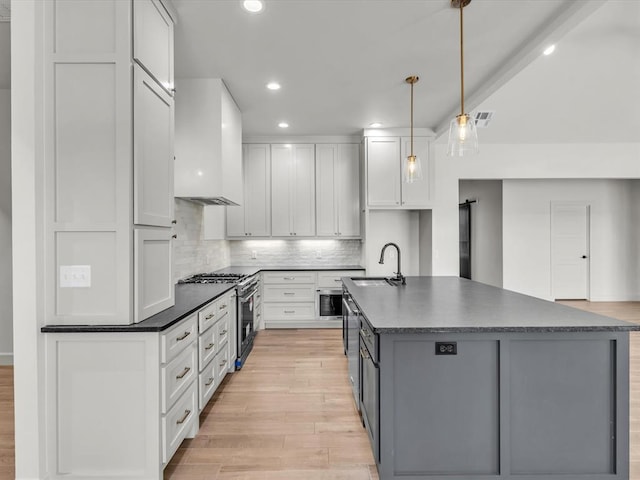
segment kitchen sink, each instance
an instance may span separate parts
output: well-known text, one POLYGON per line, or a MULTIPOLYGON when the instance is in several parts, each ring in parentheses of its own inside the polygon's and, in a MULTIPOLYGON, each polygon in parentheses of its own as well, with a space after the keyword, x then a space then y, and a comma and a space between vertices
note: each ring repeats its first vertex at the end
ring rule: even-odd
POLYGON ((354 284, 359 287, 372 287, 389 286, 393 286, 394 284, 390 282, 387 278, 382 277, 370 278, 351 278, 354 284))

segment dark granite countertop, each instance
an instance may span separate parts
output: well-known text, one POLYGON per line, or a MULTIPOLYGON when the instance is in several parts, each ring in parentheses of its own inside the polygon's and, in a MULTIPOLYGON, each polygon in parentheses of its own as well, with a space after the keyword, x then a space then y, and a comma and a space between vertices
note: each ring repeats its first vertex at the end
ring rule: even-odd
POLYGON ((640 325, 630 323, 595 314, 559 304, 457 277, 407 277, 407 284, 403 286, 382 286, 358 287, 348 278, 343 279, 346 287, 374 330, 379 333, 446 333, 483 332, 564 332, 587 331, 625 331, 640 330, 640 325))
POLYGON ((139 323, 127 325, 54 325, 42 327, 41 331, 45 333, 72 333, 107 332, 159 332, 165 330, 231 289, 235 288, 235 284, 176 284, 175 289, 175 305, 139 323))
POLYGON ((214 273, 236 273, 251 274, 263 271, 338 271, 361 270, 365 270, 365 268, 359 265, 258 265, 254 266, 231 266, 217 271, 214 273))
MULTIPOLYGON (((121 332, 159 332, 165 330, 229 290, 235 287, 235 284, 176 284, 175 289, 175 305, 139 323, 127 325, 51 325, 42 327, 41 331, 46 333, 121 332)), ((364 270, 364 267, 357 265, 304 266, 231 266, 216 271, 215 273, 236 273, 250 275, 263 271, 320 271, 339 270, 343 271, 356 270, 364 270)))

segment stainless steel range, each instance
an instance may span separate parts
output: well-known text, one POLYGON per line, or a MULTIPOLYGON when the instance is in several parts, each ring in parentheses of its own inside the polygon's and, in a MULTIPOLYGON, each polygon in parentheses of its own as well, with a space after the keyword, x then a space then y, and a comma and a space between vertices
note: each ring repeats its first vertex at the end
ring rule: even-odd
POLYGON ((241 369, 252 348, 255 335, 255 321, 254 298, 258 290, 259 275, 252 275, 228 273, 203 273, 191 276, 181 280, 177 283, 200 283, 204 284, 217 283, 236 283, 237 305, 237 315, 236 334, 237 356, 235 363, 236 369, 241 369))

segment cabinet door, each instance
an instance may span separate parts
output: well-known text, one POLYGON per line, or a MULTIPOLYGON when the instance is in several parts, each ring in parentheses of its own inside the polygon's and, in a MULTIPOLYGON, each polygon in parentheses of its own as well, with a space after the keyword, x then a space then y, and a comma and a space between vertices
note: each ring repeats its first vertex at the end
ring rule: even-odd
POLYGON ((369 206, 399 206, 401 200, 400 179, 400 139, 396 137, 372 137, 367 139, 367 202, 369 206))
POLYGON ((158 229, 136 228, 134 232, 134 290, 135 322, 139 322, 161 311, 174 305, 174 288, 172 276, 172 252, 171 229, 158 229))
POLYGON ((134 42, 133 49, 134 60, 145 68, 163 88, 172 93, 174 83, 173 56, 174 25, 172 20, 159 0, 134 0, 133 4, 134 26, 134 42))
POLYGON ((292 181, 291 188, 292 194, 290 210, 292 218, 291 220, 292 230, 295 236, 315 236, 315 149, 313 144, 306 145, 293 145, 294 160, 293 167, 290 177, 292 181))
POLYGON ((291 186, 291 172, 293 171, 294 155, 293 146, 289 145, 271 145, 272 160, 271 181, 271 197, 272 215, 271 224, 273 236, 293 236, 293 231, 291 220, 291 199, 292 195, 291 186))
POLYGON ((227 207, 227 237, 266 236, 271 236, 270 177, 271 159, 269 144, 247 144, 243 148, 244 190, 244 201, 242 206, 233 206, 227 207))
POLYGON ((338 146, 338 156, 335 170, 337 230, 339 236, 360 237, 360 191, 359 187, 360 183, 359 170, 359 144, 342 144, 338 146))
POLYGON ((151 77, 137 65, 134 71, 135 88, 134 93, 134 223, 139 225, 162 226, 171 226, 174 203, 173 197, 174 129, 174 100, 155 83, 151 77))
MULTIPOLYGON (((424 137, 414 137, 414 142, 413 153, 417 156, 421 163, 422 176, 423 178, 410 184, 406 183, 401 183, 402 195, 402 206, 424 206, 428 205, 431 198, 431 180, 430 176, 429 139, 424 137)), ((402 137, 402 158, 409 156, 411 151, 410 137, 402 137)))
POLYGON ((371 442, 375 460, 379 461, 379 422, 378 418, 379 414, 378 410, 379 386, 379 374, 378 367, 371 357, 366 345, 361 336, 359 346, 360 350, 361 374, 361 402, 360 406, 365 426, 371 442))
POLYGON ((316 145, 316 235, 320 237, 332 237, 338 235, 337 217, 336 186, 334 179, 336 175, 335 171, 337 166, 338 146, 334 144, 324 144, 320 145, 316 145))

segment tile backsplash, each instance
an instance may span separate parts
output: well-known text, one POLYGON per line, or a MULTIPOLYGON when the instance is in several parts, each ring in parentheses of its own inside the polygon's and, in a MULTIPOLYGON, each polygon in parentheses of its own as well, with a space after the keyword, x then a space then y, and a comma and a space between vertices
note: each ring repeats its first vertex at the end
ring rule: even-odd
POLYGON ((230 259, 232 265, 245 266, 263 265, 268 266, 290 265, 294 266, 301 265, 307 266, 342 265, 362 265, 362 244, 360 240, 311 239, 307 240, 270 240, 251 240, 229 241, 230 247, 230 259))
POLYGON ((177 223, 174 230, 177 235, 173 245, 174 265, 173 277, 174 283, 181 278, 197 273, 213 271, 230 266, 230 249, 229 242, 225 240, 203 240, 203 207, 185 200, 175 199, 175 216, 177 223))

